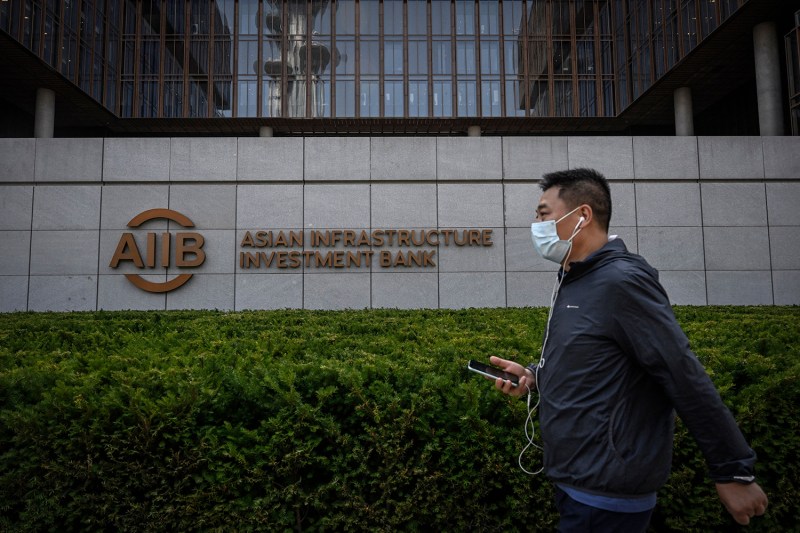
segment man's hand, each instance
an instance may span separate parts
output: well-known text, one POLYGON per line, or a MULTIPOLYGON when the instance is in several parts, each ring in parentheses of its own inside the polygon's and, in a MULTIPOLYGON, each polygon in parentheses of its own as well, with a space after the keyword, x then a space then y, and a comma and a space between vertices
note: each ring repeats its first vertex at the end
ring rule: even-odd
POLYGON ((730 483, 716 483, 716 489, 721 500, 728 511, 739 524, 744 525, 748 525, 752 517, 756 516, 760 516, 765 513, 768 503, 768 499, 765 493, 757 483, 745 484, 732 482, 730 483))
POLYGON ((519 384, 515 387, 510 381, 506 381, 500 378, 495 381, 496 388, 507 395, 518 397, 527 394, 529 390, 533 390, 535 386, 535 377, 532 372, 518 363, 500 358, 495 356, 490 356, 490 363, 498 367, 519 377, 519 384))

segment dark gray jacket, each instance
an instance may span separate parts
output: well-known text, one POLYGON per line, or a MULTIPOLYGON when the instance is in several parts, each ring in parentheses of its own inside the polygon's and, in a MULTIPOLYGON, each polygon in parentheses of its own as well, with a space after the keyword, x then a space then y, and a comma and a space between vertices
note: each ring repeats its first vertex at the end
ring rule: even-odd
POLYGON ((712 480, 729 482, 733 476, 752 476, 755 458, 719 394, 689 346, 688 340, 676 321, 666 293, 658 281, 658 273, 642 257, 628 252, 622 240, 616 238, 582 262, 570 263, 554 306, 543 364, 538 373, 541 400, 539 417, 544 447, 544 471, 553 481, 594 493, 625 497, 655 492, 669 478, 673 439, 674 409, 680 415, 707 460, 712 480))

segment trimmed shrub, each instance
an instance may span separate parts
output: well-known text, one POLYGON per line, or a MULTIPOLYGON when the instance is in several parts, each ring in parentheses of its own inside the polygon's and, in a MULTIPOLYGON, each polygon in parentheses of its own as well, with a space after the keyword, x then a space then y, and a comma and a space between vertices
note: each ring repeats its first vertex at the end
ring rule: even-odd
MULTIPOLYGON (((517 467, 517 457, 524 443, 525 402, 506 398, 464 367, 470 358, 485 360, 492 354, 526 363, 538 357, 546 309, 475 309, 462 311, 254 312, 137 312, 0 315, 0 531, 84 530, 323 531, 355 530, 552 531, 557 521, 550 483, 543 477, 529 477, 517 467)), ((757 474, 770 499, 770 510, 749 529, 769 532, 797 527, 800 435, 796 406, 800 401, 800 313, 797 308, 703 308, 676 308, 680 322, 760 459, 757 474)), ((720 504, 694 442, 678 424, 672 478, 659 495, 653 531, 728 531, 733 523, 720 504)), ((527 469, 538 469, 542 456, 534 450, 523 456, 527 469)))

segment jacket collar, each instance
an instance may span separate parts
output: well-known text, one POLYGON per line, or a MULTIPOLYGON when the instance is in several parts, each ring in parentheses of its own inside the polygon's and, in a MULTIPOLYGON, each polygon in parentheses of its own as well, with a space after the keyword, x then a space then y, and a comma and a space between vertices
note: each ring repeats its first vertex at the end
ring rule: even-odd
POLYGON ((562 267, 559 271, 559 277, 564 279, 567 283, 580 277, 594 268, 608 261, 628 254, 628 250, 623 240, 619 237, 615 237, 607 242, 605 245, 588 256, 582 261, 569 262, 570 270, 565 272, 562 267))

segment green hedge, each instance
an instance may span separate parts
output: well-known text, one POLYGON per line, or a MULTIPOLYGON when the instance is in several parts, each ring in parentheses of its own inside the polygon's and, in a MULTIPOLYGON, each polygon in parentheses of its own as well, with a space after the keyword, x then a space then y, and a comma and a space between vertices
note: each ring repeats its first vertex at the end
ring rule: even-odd
MULTIPOLYGON (((258 531, 552 531, 557 520, 550 484, 542 477, 528 477, 516 465, 524 437, 525 402, 502 397, 489 383, 465 371, 466 360, 495 354, 525 363, 537 358, 546 312, 543 308, 454 311, 264 312, 143 312, 0 315, 0 531, 112 530, 117 531, 253 530, 258 531)), ((676 308, 679 320, 760 459, 757 474, 771 501, 768 515, 754 522, 751 531, 796 530, 800 511, 800 384, 800 310, 796 308, 676 308)), ((696 446, 679 423, 672 477, 660 494, 653 531, 724 531, 733 524, 717 499, 696 446)), ((526 454, 528 468, 538 468, 540 453, 526 454)))

